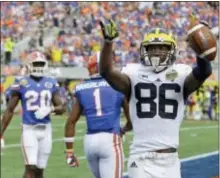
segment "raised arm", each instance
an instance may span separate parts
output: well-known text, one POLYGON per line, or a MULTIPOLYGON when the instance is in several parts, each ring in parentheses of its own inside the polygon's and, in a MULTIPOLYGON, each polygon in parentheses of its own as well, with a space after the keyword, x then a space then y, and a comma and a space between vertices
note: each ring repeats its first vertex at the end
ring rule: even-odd
POLYGON ((196 67, 194 67, 192 72, 186 77, 184 84, 184 97, 186 100, 188 96, 193 92, 199 88, 210 75, 211 75, 212 71, 211 63, 206 59, 204 59, 197 57, 197 63, 196 67))
MULTIPOLYGON (((208 59, 208 54, 207 57, 200 58, 198 54, 197 57, 197 62, 196 67, 194 67, 192 71, 187 77, 185 80, 184 85, 184 97, 185 99, 193 92, 198 89, 211 74, 212 73, 212 69, 210 61, 208 59)), ((199 46, 199 43, 197 38, 192 38, 192 36, 189 36, 193 33, 188 31, 188 40, 187 40, 192 49, 196 52, 194 53, 198 53, 198 49, 203 48, 210 47, 212 47, 208 44, 211 39, 211 43, 213 43, 212 40, 209 35, 207 36, 206 34, 204 37, 202 44, 206 42, 206 47, 203 47, 203 45, 199 46)), ((190 27, 192 30, 194 26, 194 32, 193 30, 194 34, 196 30, 195 29, 196 25, 198 25, 198 20, 193 13, 190 16, 190 27)), ((209 24, 205 21, 199 21, 200 24, 202 24, 207 27, 211 30, 209 24)), ((202 33, 202 31, 199 32, 202 33)))
POLYGON ((103 78, 105 78, 108 83, 115 89, 121 92, 127 96, 128 97, 129 97, 131 88, 130 80, 128 76, 122 73, 113 67, 112 63, 113 59, 113 40, 118 37, 118 31, 117 31, 115 23, 111 20, 110 19, 110 23, 106 25, 104 25, 101 21, 100 24, 104 38, 104 43, 100 56, 100 65, 99 63, 100 74, 101 74, 103 78))

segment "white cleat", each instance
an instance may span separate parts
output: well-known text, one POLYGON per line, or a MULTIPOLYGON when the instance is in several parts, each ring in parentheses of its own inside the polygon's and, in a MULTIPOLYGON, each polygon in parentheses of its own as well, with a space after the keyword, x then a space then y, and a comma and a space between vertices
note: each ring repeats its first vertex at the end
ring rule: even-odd
POLYGON ((5 147, 5 142, 3 138, 1 138, 1 149, 4 149, 5 147))

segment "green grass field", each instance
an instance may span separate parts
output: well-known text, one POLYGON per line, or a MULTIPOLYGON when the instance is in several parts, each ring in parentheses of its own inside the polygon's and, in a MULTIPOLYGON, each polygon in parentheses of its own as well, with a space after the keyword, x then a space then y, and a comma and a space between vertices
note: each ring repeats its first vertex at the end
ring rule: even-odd
MULTIPOLYGON (((66 166, 64 150, 65 150, 65 146, 63 140, 64 130, 64 126, 66 117, 64 116, 61 117, 53 116, 53 149, 49 161, 47 169, 45 171, 45 178, 91 178, 93 177, 87 165, 86 160, 84 156, 83 141, 83 134, 84 136, 86 125, 83 116, 79 122, 78 121, 76 132, 77 130, 75 145, 75 149, 76 153, 79 158, 80 162, 80 168, 70 168, 66 166)), ((180 146, 179 150, 180 158, 184 158, 198 154, 212 152, 218 150, 218 122, 204 121, 198 121, 186 120, 182 125, 181 129, 180 138, 180 146)), ((10 124, 5 134, 6 147, 1 158, 1 178, 22 178, 24 168, 23 163, 23 157, 20 145, 20 137, 21 129, 20 120, 17 115, 10 124)), ((124 148, 125 156, 128 157, 129 146, 131 142, 132 138, 132 133, 126 134, 126 140, 124 143, 124 148)))

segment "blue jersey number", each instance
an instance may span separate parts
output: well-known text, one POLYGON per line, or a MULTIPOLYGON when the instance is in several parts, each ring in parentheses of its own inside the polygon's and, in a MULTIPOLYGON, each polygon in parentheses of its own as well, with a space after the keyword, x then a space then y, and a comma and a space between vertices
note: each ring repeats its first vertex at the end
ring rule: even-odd
POLYGON ((25 92, 25 99, 27 100, 26 103, 26 107, 28 111, 34 111, 40 108, 41 107, 46 107, 50 106, 50 102, 52 97, 51 92, 48 90, 42 90, 40 93, 33 90, 32 90, 25 92), (40 100, 39 101, 39 102, 36 101, 40 100))

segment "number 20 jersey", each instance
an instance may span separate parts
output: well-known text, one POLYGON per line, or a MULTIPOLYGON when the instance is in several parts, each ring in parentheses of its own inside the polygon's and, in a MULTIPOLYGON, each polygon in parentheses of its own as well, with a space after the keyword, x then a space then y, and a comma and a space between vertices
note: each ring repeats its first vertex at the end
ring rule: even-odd
POLYGON ((183 87, 186 76, 191 72, 191 68, 189 66, 182 64, 178 64, 174 65, 159 73, 153 72, 151 67, 146 67, 140 64, 130 64, 121 71, 124 73, 130 78, 131 84, 131 94, 129 104, 130 114, 133 126, 133 130, 134 134, 133 142, 130 149, 131 154, 144 153, 142 152, 151 151, 168 148, 172 147, 177 148, 179 144, 179 131, 180 125, 183 119, 184 113, 184 104, 183 87))
POLYGON ((57 80, 51 77, 44 77, 39 81, 38 82, 34 80, 30 77, 22 77, 21 79, 16 82, 11 86, 11 91, 15 90, 16 91, 20 94, 20 98, 23 112, 22 119, 23 124, 31 125, 40 124, 45 124, 51 121, 49 115, 42 119, 37 119, 34 114, 40 107, 50 107, 52 103, 52 99, 53 93, 57 90, 58 86, 57 80))

